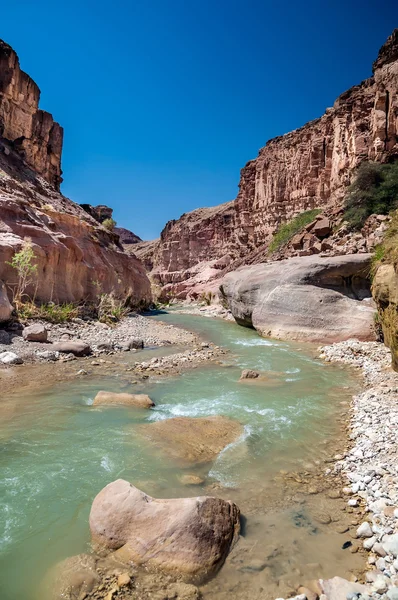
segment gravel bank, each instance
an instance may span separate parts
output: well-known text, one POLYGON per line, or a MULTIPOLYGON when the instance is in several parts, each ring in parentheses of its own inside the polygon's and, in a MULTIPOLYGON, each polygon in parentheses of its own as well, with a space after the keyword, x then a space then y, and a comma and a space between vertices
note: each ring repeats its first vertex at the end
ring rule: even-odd
POLYGON ((5 352, 11 352, 17 355, 21 361, 29 363, 70 359, 72 357, 67 353, 61 354, 51 345, 60 342, 84 342, 90 347, 92 355, 112 354, 119 351, 127 351, 133 341, 141 341, 144 347, 175 345, 183 345, 192 346, 198 343, 198 338, 192 333, 169 324, 154 320, 138 314, 132 314, 112 326, 93 320, 85 320, 78 318, 64 324, 53 324, 38 320, 31 321, 28 325, 34 323, 43 326, 47 331, 47 342, 26 341, 23 337, 23 326, 15 323, 9 328, 0 328, 0 355, 5 352))
POLYGON ((351 409, 350 436, 353 444, 352 448, 335 463, 334 470, 346 474, 349 484, 344 490, 349 507, 361 507, 364 511, 364 519, 357 531, 357 538, 361 539, 364 549, 369 552, 368 561, 369 569, 366 574, 367 590, 360 594, 364 598, 398 600, 398 374, 390 368, 391 358, 389 350, 382 344, 375 342, 359 342, 354 339, 321 348, 321 358, 329 362, 340 362, 356 367, 361 370, 364 382, 364 391, 353 398, 351 409))

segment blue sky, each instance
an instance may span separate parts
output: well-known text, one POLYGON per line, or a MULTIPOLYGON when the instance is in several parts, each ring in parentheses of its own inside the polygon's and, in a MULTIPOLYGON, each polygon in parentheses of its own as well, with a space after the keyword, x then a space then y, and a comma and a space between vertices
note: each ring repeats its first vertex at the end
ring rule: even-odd
POLYGON ((296 128, 323 113, 344 90, 371 75, 371 65, 386 38, 398 24, 398 3, 388 0, 309 1, 305 2, 252 0, 168 0, 136 1, 70 0, 66 2, 19 0, 4 3, 1 10, 0 37, 13 46, 19 55, 22 68, 34 78, 42 91, 41 107, 51 112, 65 129, 63 159, 64 181, 61 191, 75 201, 111 205, 118 224, 129 228, 146 240, 157 237, 167 221, 197 207, 216 205, 236 197, 240 170, 270 138, 296 128))

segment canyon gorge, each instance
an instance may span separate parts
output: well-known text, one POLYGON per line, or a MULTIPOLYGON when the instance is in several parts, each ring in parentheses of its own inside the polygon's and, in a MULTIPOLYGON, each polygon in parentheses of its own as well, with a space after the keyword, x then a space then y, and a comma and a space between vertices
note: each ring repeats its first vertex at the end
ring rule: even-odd
POLYGON ((153 282, 161 286, 161 297, 196 297, 209 290, 216 292, 224 275, 245 264, 254 264, 269 260, 268 247, 278 226, 304 211, 319 208, 327 215, 328 229, 320 236, 308 236, 289 248, 284 258, 332 251, 337 254, 371 250, 372 245, 361 235, 361 243, 346 247, 334 238, 329 245, 328 240, 340 214, 344 196, 358 165, 364 161, 391 161, 398 155, 398 30, 395 30, 382 47, 373 65, 373 76, 340 95, 324 115, 285 135, 272 139, 261 149, 257 158, 248 162, 241 171, 238 196, 235 200, 216 207, 198 209, 167 223, 158 240, 138 244, 134 249, 146 266, 153 282))
POLYGON ((242 168, 237 199, 213 207, 199 208, 167 223, 158 240, 146 241, 113 220, 113 207, 74 202, 61 193, 63 128, 39 107, 40 89, 21 69, 16 51, 0 39, 0 377, 5 395, 0 404, 0 437, 5 459, 0 466, 0 516, 1 592, 6 600, 201 600, 398 600, 398 411, 397 407, 398 377, 398 213, 374 212, 355 231, 345 218, 344 202, 361 164, 395 165, 398 158, 398 32, 396 28, 379 51, 371 77, 342 93, 321 117, 270 141, 242 168), (28 247, 35 261, 18 304, 14 295, 19 283, 14 258, 28 247), (21 298, 38 307, 69 306, 67 317, 27 315, 21 310, 21 298), (279 231, 304 215, 309 218, 281 243, 274 244, 279 231), (119 311, 92 311, 104 299, 117 298, 119 311))
POLYGON ((132 306, 147 305, 151 300, 150 284, 142 264, 134 255, 128 256, 123 250, 117 234, 107 230, 93 217, 80 206, 62 195, 59 190, 61 181, 61 159, 63 131, 50 114, 38 108, 40 92, 38 87, 29 76, 20 69, 18 57, 9 45, 0 40, 0 279, 8 286, 9 292, 16 284, 16 273, 11 264, 12 257, 28 242, 33 249, 38 275, 26 291, 36 301, 58 303, 88 301, 96 299, 100 293, 113 293, 129 300, 132 306))

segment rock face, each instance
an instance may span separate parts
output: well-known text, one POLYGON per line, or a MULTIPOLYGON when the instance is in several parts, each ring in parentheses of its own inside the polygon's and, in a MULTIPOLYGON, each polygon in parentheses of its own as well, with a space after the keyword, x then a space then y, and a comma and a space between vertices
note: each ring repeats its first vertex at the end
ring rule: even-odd
POLYGON ((398 274, 394 264, 388 263, 379 265, 372 283, 372 293, 378 308, 379 315, 381 316, 381 321, 385 342, 389 347, 391 351, 393 369, 398 371, 398 319, 397 315, 398 307, 398 274))
POLYGON ((374 309, 371 302, 369 281, 370 255, 354 255, 340 257, 322 258, 315 256, 303 257, 245 267, 226 275, 220 290, 238 324, 255 328, 262 335, 283 339, 333 342, 353 338, 364 340, 375 340, 374 323, 374 309))
POLYGON ((104 229, 97 221, 79 206, 59 193, 62 140, 62 130, 47 113, 38 110, 39 89, 29 76, 20 70, 16 54, 8 45, 0 41, 0 278, 10 290, 16 282, 16 272, 9 264, 14 254, 22 248, 25 240, 29 239, 34 252, 37 269, 37 278, 26 292, 31 296, 42 302, 54 301, 59 303, 95 300, 100 293, 114 292, 117 296, 129 299, 132 305, 144 305, 151 300, 150 284, 143 267, 134 254, 127 255, 120 244, 118 235, 104 229))
POLYGON ((99 391, 95 397, 93 404, 94 406, 101 405, 120 405, 133 406, 143 408, 150 408, 156 405, 147 394, 143 394, 116 393, 103 391, 99 391))
MULTIPOLYGON (((137 252, 143 259, 154 281, 164 286, 163 293, 183 298, 192 291, 197 294, 206 289, 211 289, 211 282, 244 262, 259 262, 265 258, 256 254, 267 249, 272 235, 279 224, 308 209, 340 206, 355 167, 363 160, 385 161, 398 154, 397 136, 398 132, 398 30, 395 31, 382 48, 373 66, 373 76, 342 94, 323 116, 288 134, 272 139, 261 149, 257 158, 251 161, 242 169, 236 201, 210 209, 202 209, 183 215, 178 221, 170 221, 163 230, 159 241, 140 244, 137 252)), ((323 222, 321 235, 327 230, 327 223, 323 222)))
POLYGON ((0 281, 0 322, 4 322, 9 320, 12 314, 13 308, 8 298, 6 287, 2 281, 0 281))
POLYGON ((179 417, 142 425, 140 432, 145 439, 154 444, 173 459, 184 464, 197 464, 211 462, 229 444, 237 440, 244 430, 238 422, 222 416, 210 416, 212 417, 199 418, 179 417))
POLYGON ((63 138, 63 130, 58 123, 54 122, 51 114, 39 109, 40 90, 34 81, 20 69, 18 56, 8 44, 0 39, 0 135, 12 142, 17 150, 25 159, 29 166, 57 189, 62 181, 61 174, 61 158, 63 138))
POLYGON ((184 579, 200 581, 214 574, 222 565, 240 531, 239 516, 239 509, 232 503, 214 497, 201 497, 177 499, 154 499, 124 480, 117 480, 104 488, 95 498, 90 512, 90 526, 93 542, 110 550, 119 550, 115 556, 128 562, 181 575, 184 579))

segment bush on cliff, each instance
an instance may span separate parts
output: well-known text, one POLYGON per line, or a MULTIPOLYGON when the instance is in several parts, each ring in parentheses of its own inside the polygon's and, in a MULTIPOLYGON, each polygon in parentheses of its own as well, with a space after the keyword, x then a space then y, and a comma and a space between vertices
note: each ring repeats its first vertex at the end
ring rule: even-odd
POLYGON ((320 209, 313 209, 301 213, 288 222, 281 225, 273 235, 273 239, 268 249, 268 253, 271 254, 285 245, 298 233, 313 221, 321 211, 320 209))
POLYGON ((349 224, 352 229, 357 230, 362 228, 367 218, 372 214, 387 214, 392 210, 398 208, 398 161, 388 164, 384 164, 369 162, 365 162, 360 165, 357 171, 356 178, 349 188, 345 201, 345 207, 344 218, 349 224))
POLYGON ((117 223, 116 222, 113 218, 106 218, 102 223, 103 227, 109 231, 113 231, 117 223))

